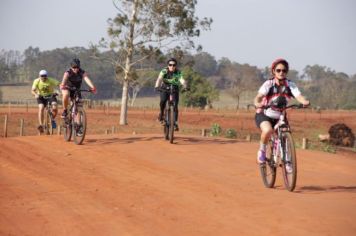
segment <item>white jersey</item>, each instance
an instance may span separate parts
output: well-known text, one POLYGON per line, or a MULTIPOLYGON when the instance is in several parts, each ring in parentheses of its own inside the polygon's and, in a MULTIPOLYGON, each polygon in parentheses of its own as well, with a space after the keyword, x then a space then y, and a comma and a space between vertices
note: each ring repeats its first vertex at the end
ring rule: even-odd
MULTIPOLYGON (((288 102, 291 98, 300 96, 301 94, 300 90, 298 88, 295 83, 289 80, 286 80, 284 84, 279 86, 276 84, 275 79, 270 79, 266 81, 265 81, 259 89, 258 92, 259 94, 264 95, 264 97, 262 101, 262 106, 271 105, 272 101, 278 97, 279 96, 284 96, 288 102)), ((281 112, 277 110, 271 109, 273 108, 269 108, 264 110, 264 114, 269 117, 273 119, 279 119, 281 112)))

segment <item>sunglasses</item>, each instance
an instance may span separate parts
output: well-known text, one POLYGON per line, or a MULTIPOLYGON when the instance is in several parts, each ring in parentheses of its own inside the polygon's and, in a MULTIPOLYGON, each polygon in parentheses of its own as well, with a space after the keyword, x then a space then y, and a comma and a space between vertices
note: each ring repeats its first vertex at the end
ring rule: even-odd
POLYGON ((75 67, 77 66, 73 67, 71 68, 73 69, 79 69, 79 67, 75 67))
POLYGON ((177 64, 168 64, 168 66, 173 67, 177 66, 175 65, 177 64))
POLYGON ((277 69, 275 71, 278 73, 282 73, 280 72, 286 73, 288 71, 285 69, 277 69))
POLYGON ((47 75, 42 75, 39 77, 46 78, 47 78, 47 75))

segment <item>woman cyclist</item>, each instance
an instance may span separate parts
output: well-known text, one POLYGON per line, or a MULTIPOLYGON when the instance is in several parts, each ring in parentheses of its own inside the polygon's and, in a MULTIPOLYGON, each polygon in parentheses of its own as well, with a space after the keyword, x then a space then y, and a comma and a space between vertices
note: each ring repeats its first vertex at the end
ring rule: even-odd
POLYGON ((273 109, 273 107, 265 109, 262 108, 267 105, 280 105, 279 102, 285 103, 292 98, 294 98, 299 102, 305 106, 308 106, 310 103, 301 93, 295 83, 287 79, 287 75, 289 70, 289 64, 285 59, 279 58, 272 63, 271 70, 273 77, 263 83, 259 89, 257 95, 254 100, 254 104, 257 109, 256 110, 255 120, 257 127, 261 129, 260 146, 257 155, 257 162, 261 164, 266 161, 266 150, 267 144, 271 134, 273 133, 273 127, 277 122, 281 114, 281 112, 277 109, 273 109))

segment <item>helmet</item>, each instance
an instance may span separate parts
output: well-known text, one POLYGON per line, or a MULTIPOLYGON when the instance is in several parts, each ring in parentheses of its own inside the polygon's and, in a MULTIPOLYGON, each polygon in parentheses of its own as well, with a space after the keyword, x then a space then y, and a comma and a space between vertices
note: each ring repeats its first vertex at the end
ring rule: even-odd
POLYGON ((42 70, 39 72, 39 76, 42 77, 47 77, 48 75, 47 71, 46 70, 42 70))
POLYGON ((71 64, 70 62, 71 67, 79 67, 80 69, 80 60, 78 58, 74 58, 71 62, 71 64))
POLYGON ((174 58, 170 58, 167 62, 168 65, 170 61, 171 62, 175 62, 175 64, 177 64, 177 60, 174 58))
POLYGON ((277 65, 281 63, 282 64, 286 67, 287 73, 289 70, 289 64, 286 60, 282 58, 279 58, 274 61, 273 62, 271 66, 271 70, 273 73, 273 71, 277 65))

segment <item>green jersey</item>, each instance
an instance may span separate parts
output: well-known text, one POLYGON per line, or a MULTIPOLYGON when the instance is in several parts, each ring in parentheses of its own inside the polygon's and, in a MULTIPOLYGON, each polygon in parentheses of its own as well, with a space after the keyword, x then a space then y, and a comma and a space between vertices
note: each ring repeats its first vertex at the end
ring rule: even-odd
POLYGON ((177 86, 184 81, 181 71, 177 70, 173 72, 169 72, 168 69, 164 68, 166 69, 162 69, 159 75, 160 78, 162 78, 164 83, 168 84, 172 84, 177 86))
POLYGON ((49 96, 54 93, 55 86, 56 88, 61 83, 53 78, 49 77, 44 81, 42 81, 41 78, 39 78, 35 79, 32 86, 32 90, 37 91, 38 91, 39 95, 42 96, 49 96))

